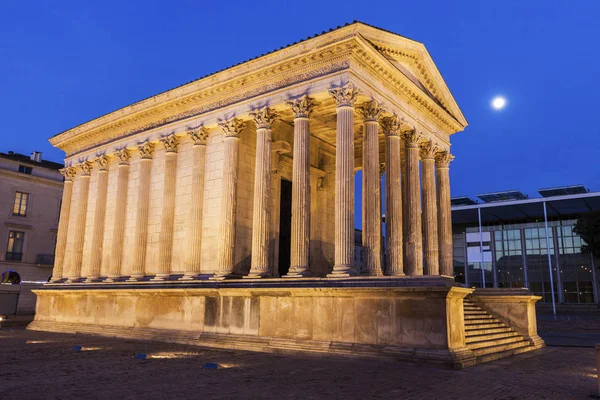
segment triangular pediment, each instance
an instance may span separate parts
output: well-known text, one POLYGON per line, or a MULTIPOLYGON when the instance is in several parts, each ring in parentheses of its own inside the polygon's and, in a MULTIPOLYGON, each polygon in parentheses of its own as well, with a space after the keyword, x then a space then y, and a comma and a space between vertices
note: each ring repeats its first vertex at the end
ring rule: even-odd
POLYGON ((425 46, 421 43, 384 30, 361 23, 357 23, 360 27, 357 32, 368 42, 400 72, 412 82, 426 95, 434 101, 465 127, 467 122, 425 46))

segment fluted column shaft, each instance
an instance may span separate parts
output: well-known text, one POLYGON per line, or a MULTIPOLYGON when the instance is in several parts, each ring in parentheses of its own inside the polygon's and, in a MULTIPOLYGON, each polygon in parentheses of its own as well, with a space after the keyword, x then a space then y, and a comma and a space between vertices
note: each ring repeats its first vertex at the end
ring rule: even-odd
POLYGON ((158 272, 152 280, 164 280, 170 275, 171 269, 174 224, 176 189, 177 155, 177 138, 174 134, 160 140, 164 145, 166 150, 165 155, 163 193, 163 201, 161 217, 161 226, 159 236, 159 264, 158 272))
POLYGON ((152 160, 152 153, 154 148, 152 143, 146 142, 146 145, 151 145, 152 149, 149 155, 143 153, 139 163, 139 169, 136 218, 135 233, 134 239, 132 272, 129 281, 135 281, 140 280, 145 276, 146 270, 145 265, 147 245, 148 233, 149 197, 151 180, 152 160))
POLYGON ((57 282, 67 277, 67 271, 64 271, 65 252, 68 233, 68 227, 70 216, 71 203, 73 186, 73 180, 75 173, 74 169, 71 167, 61 169, 61 173, 65 178, 61 206, 60 217, 57 236, 54 267, 51 282, 57 282))
POLYGON ((439 266, 441 275, 453 276, 453 258, 452 235, 451 207, 450 194, 449 164, 453 158, 447 151, 439 153, 436 159, 437 200, 438 220, 439 254, 439 266))
POLYGON ((272 122, 276 116, 269 108, 265 108, 252 114, 255 120, 257 127, 254 192, 253 209, 252 250, 251 269, 248 276, 250 278, 266 277, 271 275, 269 259, 270 259, 270 225, 271 177, 271 164, 272 122))
POLYGON ((125 227, 127 198, 129 175, 129 163, 130 157, 127 149, 122 149, 116 153, 120 160, 117 171, 117 181, 115 205, 115 212, 113 222, 113 233, 108 277, 106 281, 111 283, 123 275, 121 270, 123 254, 123 247, 125 227))
POLYGON ((243 128, 243 124, 238 120, 234 118, 221 124, 224 134, 223 146, 224 152, 224 159, 222 179, 221 206, 221 213, 220 236, 221 240, 218 253, 217 270, 212 279, 223 279, 234 275, 235 238, 236 224, 237 186, 238 173, 239 133, 243 128))
POLYGON ((413 130, 405 134, 405 141, 407 150, 407 204, 407 237, 405 238, 406 244, 406 261, 405 270, 407 275, 423 275, 422 254, 422 238, 420 196, 419 151, 417 135, 413 130))
POLYGON ((403 260, 403 186, 405 182, 401 180, 401 162, 400 155, 401 149, 400 126, 400 122, 396 116, 382 118, 382 126, 386 136, 386 176, 385 180, 386 196, 386 236, 387 244, 386 248, 387 262, 385 274, 391 276, 399 276, 404 275, 403 260))
POLYGON ((367 275, 383 275, 381 260, 381 188, 379 170, 379 149, 378 126, 377 120, 366 120, 364 125, 363 158, 363 172, 362 176, 363 182, 362 196, 363 204, 363 230, 362 243, 367 254, 365 268, 360 274, 367 275))
POLYGON ((434 154, 435 148, 429 143, 422 147, 421 153, 422 157, 422 194, 423 208, 422 213, 423 235, 423 266, 425 275, 439 275, 438 225, 436 191, 435 182, 435 165, 434 154))
POLYGON ((356 273, 354 266, 354 128, 354 108, 347 104, 337 108, 336 156, 336 180, 335 203, 335 252, 334 267, 331 275, 340 276, 352 275, 356 273))
POLYGON ((81 276, 83 253, 83 248, 85 239, 86 221, 90 178, 90 174, 92 166, 91 163, 86 161, 82 164, 81 168, 83 170, 79 178, 79 187, 76 212, 76 221, 75 219, 73 246, 71 257, 71 269, 69 273, 69 282, 76 282, 80 280, 81 276))
POLYGON ((202 233, 203 205, 204 193, 206 149, 206 142, 208 135, 208 130, 202 126, 201 128, 188 132, 194 142, 193 147, 191 201, 189 213, 189 239, 187 253, 186 271, 181 280, 190 280, 198 277, 201 272, 201 255, 202 233))
POLYGON ((103 252, 102 251, 104 232, 108 183, 108 157, 102 156, 95 160, 99 167, 98 172, 96 195, 96 204, 94 213, 93 226, 89 258, 89 268, 86 281, 93 282, 99 278, 103 252))

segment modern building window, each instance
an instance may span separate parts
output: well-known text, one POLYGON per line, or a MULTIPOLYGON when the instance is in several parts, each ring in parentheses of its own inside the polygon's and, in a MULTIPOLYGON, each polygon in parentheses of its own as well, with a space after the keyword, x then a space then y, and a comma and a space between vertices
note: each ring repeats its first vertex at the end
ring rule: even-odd
MULTIPOLYGON (((594 303, 593 286, 592 264, 590 255, 581 253, 581 245, 584 243, 580 237, 573 233, 573 225, 570 224, 556 227, 557 234, 558 252, 562 290, 565 303, 594 303)), ((568 221, 574 224, 576 221, 568 221)))
POLYGON ((32 173, 32 167, 25 166, 23 165, 19 165, 19 169, 18 172, 27 174, 31 175, 32 173))
MULTIPOLYGON (((550 272, 548 264, 548 244, 546 241, 546 231, 542 224, 534 224, 540 227, 528 228, 524 229, 526 253, 527 269, 530 289, 535 294, 541 296, 544 302, 552 302, 552 294, 550 278, 550 272)), ((554 290, 555 301, 559 301, 558 292, 558 285, 555 255, 555 249, 553 239, 553 230, 550 228, 548 232, 551 258, 550 257, 554 290)))
POLYGON ((7 249, 6 256, 6 261, 21 261, 22 259, 25 233, 17 231, 9 231, 9 236, 7 249))
POLYGON ((496 272, 498 287, 505 288, 521 288, 525 286, 525 277, 523 261, 523 254, 521 242, 521 229, 509 229, 511 230, 494 231, 495 241, 495 252, 496 272))
POLYGON ((18 192, 18 190, 15 194, 15 196, 13 208, 13 216, 21 216, 25 217, 27 214, 28 199, 29 195, 28 193, 18 192))

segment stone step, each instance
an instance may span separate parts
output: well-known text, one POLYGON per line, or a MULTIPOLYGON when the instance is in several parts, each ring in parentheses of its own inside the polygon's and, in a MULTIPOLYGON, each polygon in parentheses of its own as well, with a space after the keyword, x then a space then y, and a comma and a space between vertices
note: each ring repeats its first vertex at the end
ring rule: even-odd
POLYGON ((483 310, 464 310, 464 315, 490 315, 489 313, 483 310))
POLYGON ((489 315, 465 315, 464 317, 466 325, 467 324, 472 324, 478 322, 484 322, 488 321, 499 322, 500 320, 488 314, 489 315))
POLYGON ((500 339, 492 340, 486 339, 475 342, 467 343, 467 347, 473 351, 480 349, 487 348, 492 346, 496 346, 505 345, 513 343, 522 342, 523 338, 519 335, 515 336, 512 336, 500 339))
POLYGON ((493 345, 485 347, 480 348, 473 350, 473 354, 478 357, 494 353, 498 353, 519 348, 529 346, 530 342, 524 339, 520 338, 520 340, 505 344, 493 345))
POLYGON ((492 333, 486 333, 482 334, 476 333, 475 334, 468 332, 466 334, 466 342, 468 343, 472 342, 476 342, 484 340, 494 340, 501 339, 520 335, 518 333, 512 330, 508 330, 508 331, 492 333))
POLYGON ((513 332, 513 331, 510 327, 504 326, 506 327, 495 328, 471 329, 467 329, 465 330, 466 334, 467 337, 481 335, 489 335, 498 333, 502 333, 513 332))
POLYGON ((479 323, 467 324, 466 323, 465 328, 467 331, 472 330, 484 329, 501 328, 508 328, 510 329, 505 323, 501 322, 488 322, 486 323, 479 323))
POLYGON ((477 306, 464 306, 464 309, 465 311, 470 310, 477 310, 477 311, 481 310, 483 311, 481 307, 477 306))
POLYGON ((491 353, 483 356, 477 357, 477 363, 483 363, 492 361, 507 357, 518 354, 534 350, 537 348, 531 344, 526 346, 520 347, 505 351, 496 353, 491 353))

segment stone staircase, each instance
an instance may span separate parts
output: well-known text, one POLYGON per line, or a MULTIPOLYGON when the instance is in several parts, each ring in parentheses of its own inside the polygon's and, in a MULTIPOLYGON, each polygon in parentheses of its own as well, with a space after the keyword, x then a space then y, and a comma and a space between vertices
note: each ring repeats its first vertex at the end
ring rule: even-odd
POLYGON ((522 336, 501 319, 496 318, 489 312, 483 309, 479 306, 468 296, 464 301, 464 311, 466 342, 467 348, 471 350, 476 358, 476 364, 487 362, 533 350, 538 349, 531 341, 522 336))

